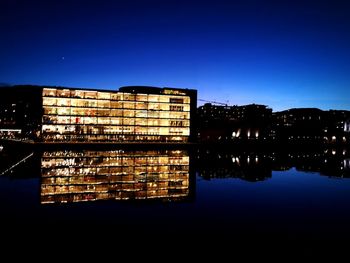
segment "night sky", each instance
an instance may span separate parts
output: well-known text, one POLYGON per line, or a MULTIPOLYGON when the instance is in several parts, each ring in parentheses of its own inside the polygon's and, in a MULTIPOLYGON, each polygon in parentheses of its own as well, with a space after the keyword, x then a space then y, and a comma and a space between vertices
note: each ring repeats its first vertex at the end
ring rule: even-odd
MULTIPOLYGON (((204 1, 179 0, 173 1, 136 1, 132 0, 118 1, 32 1, 0 0, 0 82, 11 84, 33 84, 88 88, 115 89, 127 85, 145 85, 165 87, 194 88, 198 90, 198 97, 203 100, 223 102, 232 105, 255 103, 269 105, 275 111, 296 107, 317 107, 323 109, 350 109, 350 1, 204 1)), ((198 101, 200 106, 205 101, 198 101)))

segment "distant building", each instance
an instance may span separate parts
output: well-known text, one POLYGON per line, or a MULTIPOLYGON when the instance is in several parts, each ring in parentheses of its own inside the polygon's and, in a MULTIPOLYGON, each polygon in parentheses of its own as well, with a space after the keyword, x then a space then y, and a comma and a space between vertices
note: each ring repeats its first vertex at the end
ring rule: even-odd
POLYGON ((295 108, 287 110, 273 113, 273 119, 274 129, 275 135, 277 140, 285 142, 318 142, 323 140, 324 129, 326 120, 326 115, 322 110, 315 108, 295 108))
POLYGON ((32 86, 13 86, 9 87, 0 87, 0 138, 19 138, 36 136, 38 131, 40 130, 42 115, 42 89, 32 86))
POLYGON ((295 108, 284 111, 273 113, 273 130, 276 140, 283 142, 298 143, 321 143, 348 143, 349 141, 350 130, 349 129, 350 111, 341 111, 335 110, 325 111, 315 108, 295 108))
POLYGON ((271 121, 272 109, 271 109, 264 105, 253 104, 242 106, 220 106, 207 103, 197 109, 198 123, 198 136, 200 141, 247 141, 268 140, 271 136, 271 121))
POLYGON ((79 141, 83 142, 98 141, 144 141, 185 142, 195 140, 195 115, 197 99, 197 91, 188 89, 162 88, 138 86, 121 87, 118 91, 38 86, 14 86, 0 88, 0 100, 1 104, 0 113, 0 127, 3 137, 22 135, 20 137, 43 141, 67 141, 72 142, 79 141))
POLYGON ((331 110, 327 112, 327 117, 326 124, 324 132, 325 132, 325 136, 324 139, 329 143, 346 143, 350 144, 350 111, 338 110, 331 110))

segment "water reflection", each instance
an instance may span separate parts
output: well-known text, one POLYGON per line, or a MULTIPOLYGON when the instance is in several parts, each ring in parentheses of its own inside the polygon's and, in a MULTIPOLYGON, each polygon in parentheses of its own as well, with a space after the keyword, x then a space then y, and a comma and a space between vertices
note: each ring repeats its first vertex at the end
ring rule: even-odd
POLYGON ((196 169, 201 177, 209 180, 213 178, 238 178, 247 181, 253 182, 266 180, 272 178, 272 171, 287 171, 294 167, 297 171, 312 172, 316 172, 324 176, 340 178, 350 178, 350 152, 345 149, 335 149, 313 150, 312 149, 300 151, 296 150, 290 151, 261 151, 257 152, 233 151, 217 149, 203 149, 196 152, 196 169))
POLYGON ((271 179, 275 171, 287 171, 294 167, 298 171, 317 173, 322 176, 341 178, 350 178, 350 151, 346 149, 331 149, 280 151, 240 151, 216 149, 206 149, 174 150, 170 149, 156 150, 122 150, 74 150, 66 151, 58 150, 30 153, 16 153, 12 155, 7 152, 2 153, 0 160, 0 172, 5 171, 13 177, 21 178, 40 177, 40 200, 41 204, 58 203, 64 203, 103 200, 165 200, 170 201, 193 200, 196 181, 195 174, 204 179, 209 180, 216 178, 233 178, 250 182, 267 181, 271 179))
POLYGON ((181 200, 190 196, 190 171, 189 167, 190 161, 187 151, 181 150, 147 151, 132 151, 119 150, 115 151, 63 151, 43 152, 41 160, 41 204, 54 203, 79 202, 84 201, 107 200, 160 199, 173 200, 181 200))
POLYGON ((272 177, 272 160, 270 154, 238 152, 240 153, 225 152, 217 150, 206 150, 204 151, 198 151, 197 156, 197 168, 199 175, 205 179, 220 178, 237 178, 251 182, 262 181, 272 177))
POLYGON ((0 205, 3 225, 12 230, 24 225, 29 229, 46 231, 53 225, 71 231, 72 227, 84 231, 96 228, 96 233, 106 233, 118 236, 123 244, 127 240, 134 241, 138 235, 154 237, 154 241, 163 241, 165 231, 170 236, 183 235, 183 240, 195 241, 203 237, 211 245, 210 240, 222 240, 222 236, 240 244, 249 244, 252 240, 259 246, 265 242, 267 237, 284 245, 290 240, 292 247, 305 237, 305 248, 309 249, 309 244, 315 244, 315 239, 321 240, 323 244, 328 244, 330 240, 347 240, 350 233, 350 179, 350 161, 349 150, 329 149, 302 151, 267 151, 207 149, 194 149, 184 150, 114 150, 85 150, 36 152, 32 155, 13 149, 13 154, 8 152, 0 157, 0 168, 15 167, 0 178, 0 205), (32 156, 24 162, 19 162, 28 156, 32 156))

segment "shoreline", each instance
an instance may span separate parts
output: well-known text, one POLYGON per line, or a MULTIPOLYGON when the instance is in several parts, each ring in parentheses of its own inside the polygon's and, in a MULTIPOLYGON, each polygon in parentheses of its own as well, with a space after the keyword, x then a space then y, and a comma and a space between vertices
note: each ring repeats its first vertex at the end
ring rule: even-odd
POLYGON ((294 143, 286 142, 271 141, 267 142, 191 142, 185 142, 187 143, 179 142, 40 142, 6 139, 0 139, 0 145, 4 147, 4 148, 13 147, 20 149, 49 149, 112 149, 120 148, 137 149, 179 149, 196 150, 205 149, 228 150, 247 150, 252 151, 257 150, 261 151, 282 150, 295 150, 299 149, 304 150, 310 150, 330 148, 350 148, 350 144, 328 144, 317 142, 292 142, 294 143))

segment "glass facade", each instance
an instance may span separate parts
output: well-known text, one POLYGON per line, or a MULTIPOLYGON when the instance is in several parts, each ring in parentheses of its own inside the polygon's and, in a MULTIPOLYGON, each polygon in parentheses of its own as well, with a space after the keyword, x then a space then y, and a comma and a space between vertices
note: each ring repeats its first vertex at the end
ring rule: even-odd
POLYGON ((130 93, 117 91, 115 92, 50 88, 44 88, 42 93, 43 101, 43 112, 41 136, 43 141, 148 141, 187 142, 190 134, 190 108, 191 98, 184 93, 178 92, 171 92, 171 89, 164 90, 159 94, 152 94, 130 93))
POLYGON ((104 200, 154 199, 181 200, 189 196, 189 186, 190 182, 189 167, 189 156, 187 152, 183 150, 145 151, 130 151, 118 150, 116 151, 84 151, 80 152, 66 151, 44 152, 41 161, 41 203, 59 203, 89 201, 104 200))

